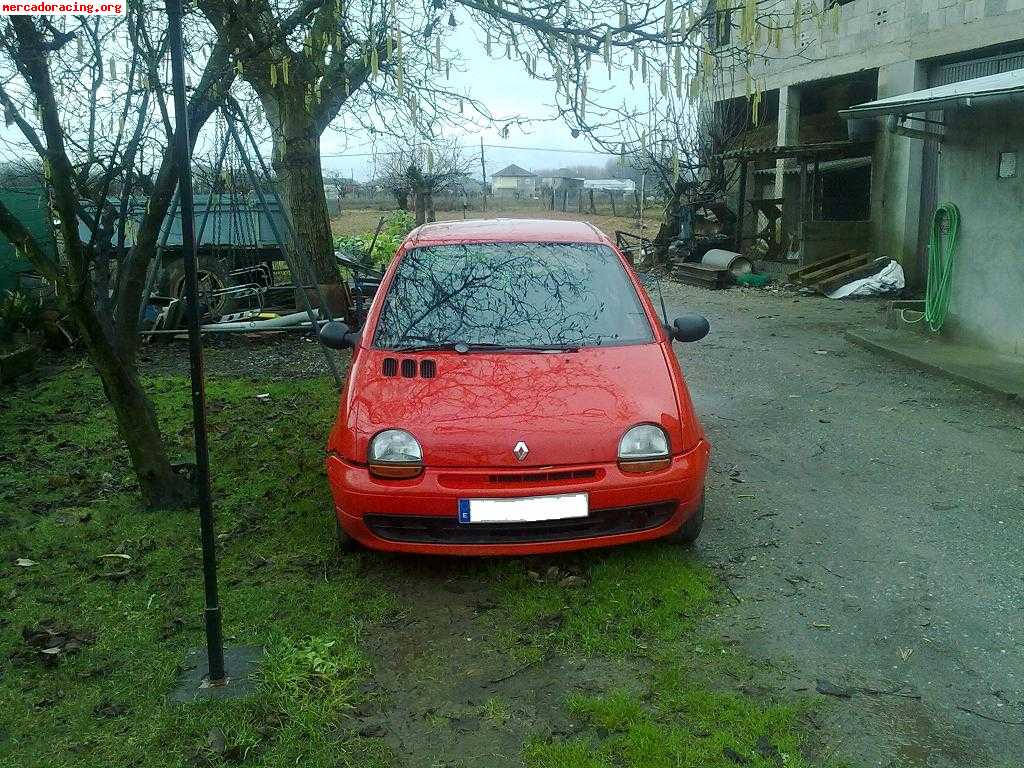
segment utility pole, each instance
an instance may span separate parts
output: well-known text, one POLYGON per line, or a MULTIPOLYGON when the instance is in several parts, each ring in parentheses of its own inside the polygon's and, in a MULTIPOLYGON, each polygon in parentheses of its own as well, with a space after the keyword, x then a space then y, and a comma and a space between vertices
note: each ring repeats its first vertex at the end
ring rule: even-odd
POLYGON ((482 194, 483 202, 483 210, 486 211, 487 205, 487 192, 486 188, 487 180, 484 149, 484 140, 482 135, 480 141, 480 148, 481 146, 480 156, 483 184, 483 190, 482 194))

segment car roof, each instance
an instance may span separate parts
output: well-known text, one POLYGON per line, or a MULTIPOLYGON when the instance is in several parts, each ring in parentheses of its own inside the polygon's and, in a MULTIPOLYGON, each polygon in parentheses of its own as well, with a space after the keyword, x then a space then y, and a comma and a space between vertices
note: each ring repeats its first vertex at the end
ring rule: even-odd
POLYGON ((408 247, 469 242, 548 242, 602 244, 611 244, 605 234, 587 222, 543 219, 499 219, 459 220, 426 224, 412 231, 406 240, 408 247))

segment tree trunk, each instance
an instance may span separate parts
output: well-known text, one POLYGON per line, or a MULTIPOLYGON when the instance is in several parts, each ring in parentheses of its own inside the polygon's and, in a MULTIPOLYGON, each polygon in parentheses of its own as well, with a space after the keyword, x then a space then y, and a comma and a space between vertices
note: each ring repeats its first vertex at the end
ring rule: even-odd
POLYGON ((418 188, 415 192, 415 224, 418 226, 423 225, 426 221, 426 195, 424 191, 418 188))
POLYGON ((275 141, 275 155, 273 166, 280 181, 282 196, 291 218, 299 245, 305 252, 318 282, 322 284, 337 284, 339 280, 338 266, 334 257, 330 218, 321 168, 320 141, 312 124, 302 125, 302 116, 288 120, 284 136, 275 141))
POLYGON ((88 352, 99 375, 107 398, 114 412, 120 435, 126 444, 144 501, 149 508, 177 508, 189 505, 193 494, 186 480, 174 472, 167 454, 154 409, 140 382, 136 366, 122 357, 110 342, 92 306, 75 298, 69 301, 69 309, 83 335, 88 352))
MULTIPOLYGON (((341 281, 334 253, 334 247, 321 164, 320 136, 311 115, 305 110, 301 101, 296 105, 286 100, 281 105, 273 104, 278 113, 278 120, 273 120, 271 125, 280 125, 282 129, 273 131, 274 149, 273 167, 279 180, 282 197, 295 231, 296 246, 309 262, 314 278, 324 296, 332 316, 354 324, 353 304, 346 285, 341 281)), ((296 283, 302 282, 296 275, 296 283)))
POLYGON ((436 222, 436 211, 433 196, 431 189, 424 192, 424 206, 426 210, 425 218, 427 222, 436 222))

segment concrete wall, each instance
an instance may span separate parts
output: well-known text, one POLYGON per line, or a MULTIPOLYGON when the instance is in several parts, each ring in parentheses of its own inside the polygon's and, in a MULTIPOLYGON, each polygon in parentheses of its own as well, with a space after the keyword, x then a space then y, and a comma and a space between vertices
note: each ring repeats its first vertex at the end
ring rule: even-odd
MULTIPOLYGON (((822 2, 811 3, 803 0, 805 10, 798 41, 790 29, 783 29, 781 49, 768 48, 770 59, 754 69, 758 79, 764 78, 767 90, 894 64, 949 55, 1024 38, 1024 0, 858 0, 839 7, 839 34, 832 30, 830 10, 820 26, 809 10, 810 6, 820 7, 822 2)), ((791 27, 794 0, 760 0, 762 12, 775 12, 782 25, 791 27)), ((732 83, 732 96, 745 95, 746 79, 726 73, 723 82, 732 83)))
MULTIPOLYGON (((891 134, 882 127, 876 140, 872 169, 872 200, 871 219, 876 254, 898 260, 903 266, 909 285, 922 286, 926 277, 918 267, 917 251, 921 193, 923 142, 891 134)), ((878 99, 909 92, 927 87, 925 66, 918 62, 905 61, 878 68, 878 99)))
POLYGON ((871 221, 839 221, 817 220, 805 222, 802 227, 800 262, 801 266, 806 266, 853 249, 859 253, 870 251, 871 246, 871 221))
POLYGON ((945 330, 951 335, 1010 354, 1024 356, 1024 119, 1024 99, 1012 104, 945 111, 948 138, 941 144, 938 175, 938 202, 954 202, 960 210, 961 220, 959 257, 953 277, 950 311, 945 330), (997 172, 999 152, 1018 152, 1018 169, 1015 179, 998 179, 997 172))

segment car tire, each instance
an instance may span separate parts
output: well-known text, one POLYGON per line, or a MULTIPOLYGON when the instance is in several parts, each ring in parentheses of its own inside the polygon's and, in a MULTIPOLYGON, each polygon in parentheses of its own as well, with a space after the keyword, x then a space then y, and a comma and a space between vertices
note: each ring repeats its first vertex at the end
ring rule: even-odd
POLYGON ((703 526, 705 501, 703 494, 700 503, 695 513, 675 532, 664 539, 668 542, 685 546, 692 546, 699 536, 703 526))
POLYGON ((348 534, 343 528, 338 520, 336 515, 334 515, 335 535, 337 547, 340 552, 350 552, 358 549, 358 544, 355 539, 348 534))

